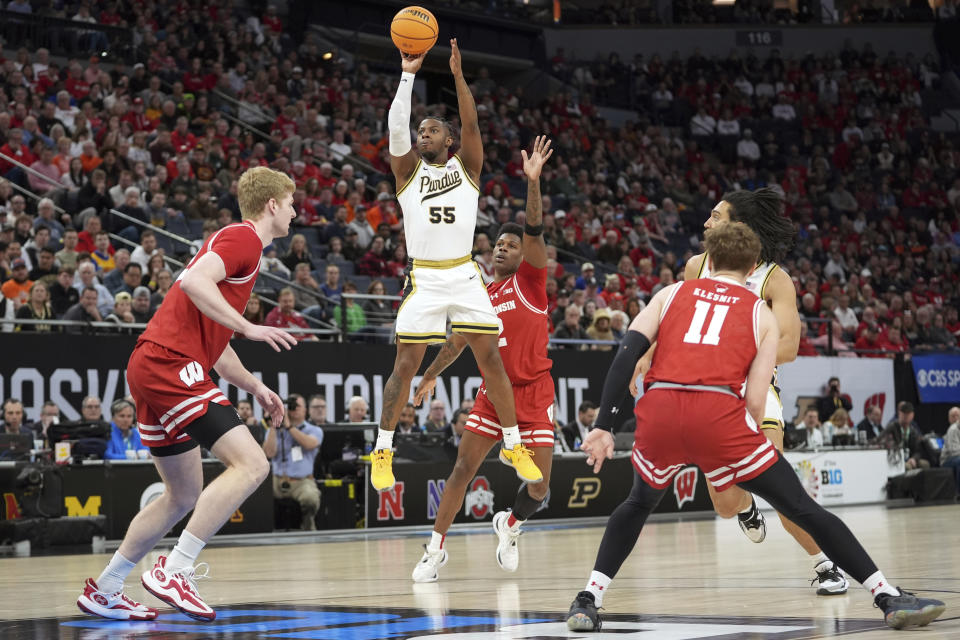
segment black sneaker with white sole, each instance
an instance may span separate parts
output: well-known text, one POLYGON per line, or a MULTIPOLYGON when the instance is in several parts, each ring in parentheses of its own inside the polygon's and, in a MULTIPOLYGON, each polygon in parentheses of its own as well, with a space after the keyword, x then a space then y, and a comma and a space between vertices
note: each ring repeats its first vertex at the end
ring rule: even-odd
POLYGON ((945 610, 946 606, 942 601, 916 597, 913 593, 905 592, 898 588, 900 595, 896 596, 884 593, 878 594, 875 598, 874 605, 883 611, 886 624, 893 629, 902 629, 915 626, 925 626, 941 615, 945 610))
POLYGON ((568 614, 567 623, 568 629, 575 631, 597 631, 601 628, 602 624, 595 601, 594 595, 588 591, 581 591, 577 595, 570 607, 568 614))
POLYGON ((750 512, 746 514, 738 514, 738 522, 741 529, 750 540, 755 543, 761 543, 765 539, 766 531, 765 519, 754 500, 752 503, 750 512))
POLYGON ((849 587, 849 583, 841 571, 834 562, 824 562, 822 570, 819 566, 816 570, 817 576, 811 580, 811 585, 817 583, 817 595, 829 596, 834 595, 841 595, 847 593, 849 587))

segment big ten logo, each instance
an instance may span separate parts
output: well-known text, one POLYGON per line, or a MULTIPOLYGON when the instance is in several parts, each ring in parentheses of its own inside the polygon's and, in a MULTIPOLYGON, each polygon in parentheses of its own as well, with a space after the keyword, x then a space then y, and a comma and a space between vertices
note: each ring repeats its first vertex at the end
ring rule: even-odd
POLYGON ((816 499, 819 493, 820 479, 816 469, 812 463, 808 460, 802 460, 793 467, 798 476, 803 487, 811 498, 816 499))
POLYGON ((193 361, 182 368, 179 373, 179 377, 188 388, 204 379, 204 370, 198 362, 193 361))
POLYGON ((839 485, 843 483, 843 476, 842 469, 833 461, 828 460, 823 463, 824 468, 820 472, 820 482, 821 486, 832 485, 839 485))
POLYGON ((100 515, 100 510, 102 502, 101 496, 97 495, 90 495, 82 505, 76 496, 64 496, 64 502, 68 517, 87 517, 100 515))
POLYGON ((465 496, 464 503, 464 515, 470 515, 477 520, 482 519, 493 513, 494 505, 494 494, 490 488, 490 484, 485 476, 477 476, 472 482, 465 496))
POLYGON ((601 479, 593 477, 577 478, 574 479, 570 498, 568 502, 568 508, 585 508, 590 500, 599 495, 601 487, 601 479))
POLYGON ((377 513, 377 517, 378 521, 394 520, 405 520, 405 511, 403 503, 404 482, 398 480, 391 489, 379 492, 379 503, 377 513))
POLYGON ((678 511, 685 503, 694 501, 698 477, 698 468, 692 466, 684 469, 677 473, 674 479, 673 488, 677 504, 678 511))

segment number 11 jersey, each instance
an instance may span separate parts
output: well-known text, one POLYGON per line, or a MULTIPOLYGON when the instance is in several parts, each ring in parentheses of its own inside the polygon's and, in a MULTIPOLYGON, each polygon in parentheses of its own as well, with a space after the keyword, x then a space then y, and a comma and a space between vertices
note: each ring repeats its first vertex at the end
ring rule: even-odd
POLYGON ((685 385, 701 385, 726 387, 741 397, 745 380, 758 349, 759 334, 758 327, 760 310, 764 302, 748 289, 734 280, 722 277, 710 277, 678 283, 669 294, 662 311, 656 349, 650 369, 644 378, 645 389, 654 382, 666 382, 685 385))
POLYGON ((438 262, 462 258, 470 255, 473 246, 478 204, 479 190, 467 173, 459 157, 455 155, 443 164, 429 164, 421 159, 406 184, 399 187, 397 196, 403 215, 403 221, 408 255, 415 260, 438 262))

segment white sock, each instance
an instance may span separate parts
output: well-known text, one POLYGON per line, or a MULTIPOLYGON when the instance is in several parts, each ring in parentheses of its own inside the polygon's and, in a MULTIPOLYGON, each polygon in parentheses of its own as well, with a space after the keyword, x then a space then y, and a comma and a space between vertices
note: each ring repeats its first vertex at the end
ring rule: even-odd
POLYGON ((113 556, 97 580, 97 587, 103 592, 111 594, 121 591, 125 580, 136 564, 128 560, 117 551, 113 556))
POLYGON ((376 450, 384 449, 388 450, 392 449, 394 436, 394 430, 385 430, 379 427, 375 449, 376 450))
POLYGON ((196 560, 199 554, 205 545, 203 541, 184 530, 181 534, 178 542, 169 555, 166 562, 166 568, 169 573, 173 573, 178 570, 194 566, 196 560))
POLYGON ((445 535, 434 531, 432 533, 431 540, 426 549, 431 552, 435 552, 441 550, 445 539, 445 535))
POLYGON ((503 443, 505 448, 512 450, 516 445, 521 444, 521 438, 518 426, 516 425, 508 428, 502 428, 503 443))
POLYGON ((863 586, 874 596, 884 593, 895 596, 900 594, 897 588, 893 587, 886 579, 882 573, 878 570, 862 582, 863 586))
POLYGON ((597 571, 592 571, 588 583, 584 590, 589 592, 595 596, 595 603, 598 608, 602 605, 603 596, 609 585, 613 579, 597 571))
POLYGON ((828 557, 821 551, 816 554, 811 554, 810 557, 813 562, 815 569, 819 569, 820 565, 826 562, 829 563, 830 561, 828 557))

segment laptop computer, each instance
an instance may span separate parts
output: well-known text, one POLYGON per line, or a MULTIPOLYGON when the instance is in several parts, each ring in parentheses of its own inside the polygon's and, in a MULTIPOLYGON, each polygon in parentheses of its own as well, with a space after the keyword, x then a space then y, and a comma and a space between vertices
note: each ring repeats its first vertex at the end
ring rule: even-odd
POLYGON ((33 436, 30 434, 12 434, 0 433, 0 460, 14 460, 25 459, 33 448, 33 436))

